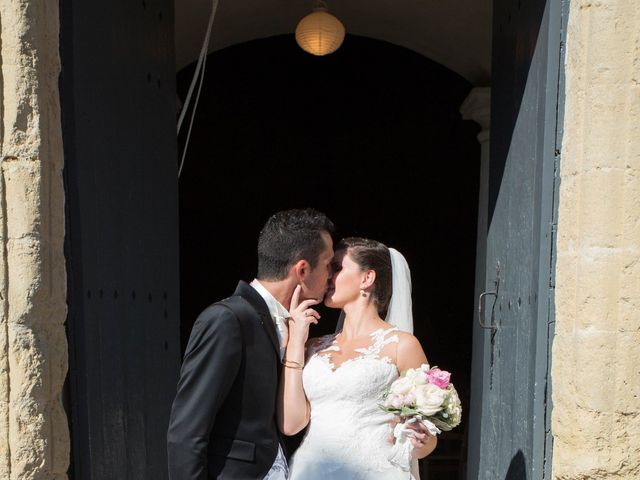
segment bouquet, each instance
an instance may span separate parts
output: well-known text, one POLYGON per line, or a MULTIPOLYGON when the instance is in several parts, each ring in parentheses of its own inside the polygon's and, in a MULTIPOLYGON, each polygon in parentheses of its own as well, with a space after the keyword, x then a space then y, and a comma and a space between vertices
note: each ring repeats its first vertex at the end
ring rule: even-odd
POLYGON ((396 441, 395 447, 389 460, 404 470, 408 472, 411 455, 411 445, 409 438, 413 432, 406 425, 420 420, 426 427, 431 435, 436 435, 444 431, 449 431, 460 424, 462 411, 460 400, 454 386, 450 381, 451 374, 436 367, 431 368, 427 363, 418 368, 407 370, 386 389, 381 407, 385 411, 399 416, 403 423, 399 423, 394 430, 396 441))

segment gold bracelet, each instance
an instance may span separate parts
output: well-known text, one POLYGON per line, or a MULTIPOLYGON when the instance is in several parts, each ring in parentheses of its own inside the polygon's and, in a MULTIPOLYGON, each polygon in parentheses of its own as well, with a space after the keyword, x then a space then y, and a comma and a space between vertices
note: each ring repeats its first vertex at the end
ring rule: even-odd
POLYGON ((303 370, 303 367, 298 366, 288 365, 283 363, 283 366, 286 368, 296 369, 299 370, 303 370))
POLYGON ((290 363, 294 364, 295 365, 302 367, 304 365, 296 361, 289 360, 285 358, 282 361, 283 364, 290 363))
POLYGON ((290 368, 299 369, 303 369, 303 365, 302 364, 298 362, 285 359, 283 359, 281 363, 286 367, 290 368), (289 365, 292 364, 294 365, 289 365))

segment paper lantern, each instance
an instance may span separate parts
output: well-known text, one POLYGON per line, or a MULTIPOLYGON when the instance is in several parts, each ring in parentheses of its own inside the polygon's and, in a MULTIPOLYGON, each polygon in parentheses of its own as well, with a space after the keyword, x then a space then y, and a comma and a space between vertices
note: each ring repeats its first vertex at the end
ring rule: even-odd
POLYGON ((298 44, 301 48, 307 52, 317 56, 323 56, 334 52, 339 48, 343 41, 345 36, 345 29, 342 23, 334 16, 329 13, 326 8, 323 7, 313 8, 313 12, 301 19, 296 28, 295 37, 298 44))

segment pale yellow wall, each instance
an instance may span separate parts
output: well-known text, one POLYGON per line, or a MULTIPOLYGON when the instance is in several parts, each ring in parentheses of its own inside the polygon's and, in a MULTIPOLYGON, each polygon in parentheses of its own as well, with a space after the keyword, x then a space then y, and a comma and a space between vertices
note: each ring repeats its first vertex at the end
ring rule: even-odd
POLYGON ((1 150, 0 179, 0 479, 65 479, 69 461, 69 439, 67 423, 61 400, 61 390, 67 370, 67 349, 64 323, 66 316, 66 280, 63 246, 64 233, 62 167, 63 161, 58 82, 60 67, 58 37, 59 24, 58 1, 0 0, 0 95, 0 146, 1 150))
POLYGON ((570 6, 566 58, 566 96, 564 134, 562 146, 556 281, 556 333, 553 345, 552 365, 553 411, 552 415, 553 453, 553 476, 557 479, 640 479, 640 0, 572 0, 570 6))

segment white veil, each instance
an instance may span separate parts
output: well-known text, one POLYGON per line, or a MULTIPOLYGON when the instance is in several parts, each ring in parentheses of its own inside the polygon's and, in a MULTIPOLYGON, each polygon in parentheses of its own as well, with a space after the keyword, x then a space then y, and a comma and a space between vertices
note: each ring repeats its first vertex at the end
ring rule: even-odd
POLYGON ((392 274, 392 294, 385 321, 391 325, 396 327, 402 331, 413 334, 412 298, 411 297, 411 278, 409 266, 404 256, 394 248, 389 248, 391 258, 392 274))
MULTIPOLYGON (((402 331, 413 334, 413 321, 411 291, 411 278, 409 266, 405 258, 400 252, 393 248, 389 248, 391 260, 392 274, 392 294, 385 321, 391 325, 396 327, 402 331)), ((340 314, 336 329, 336 333, 342 330, 344 319, 344 314, 343 310, 340 314)))

